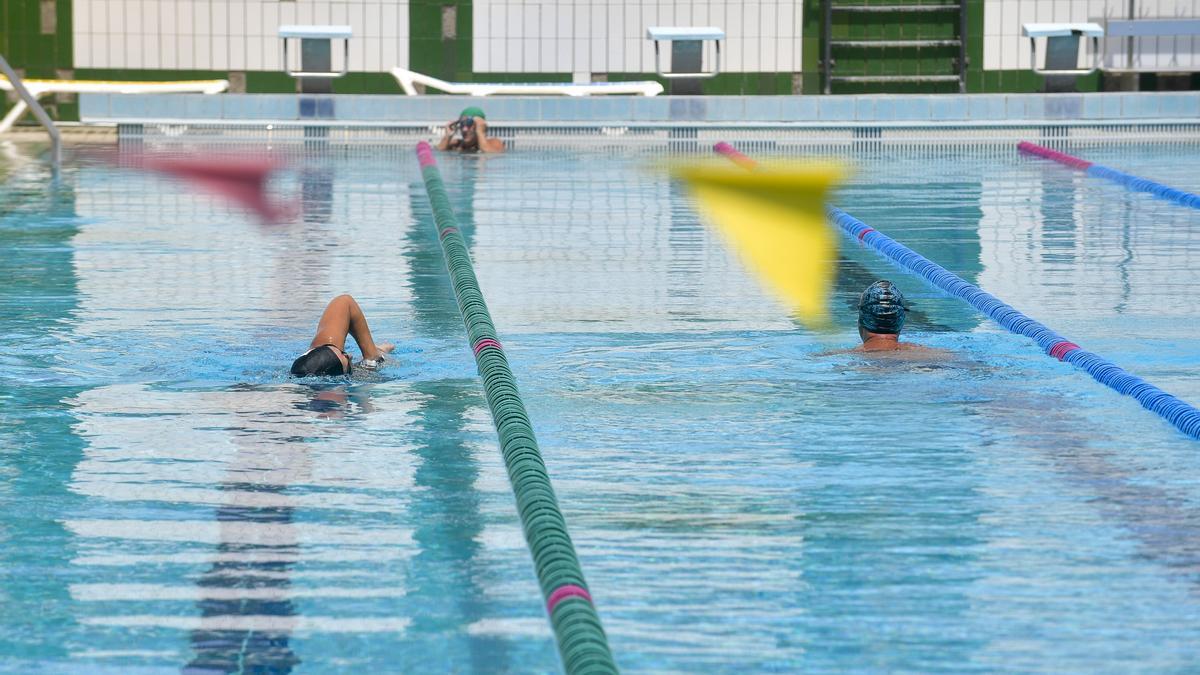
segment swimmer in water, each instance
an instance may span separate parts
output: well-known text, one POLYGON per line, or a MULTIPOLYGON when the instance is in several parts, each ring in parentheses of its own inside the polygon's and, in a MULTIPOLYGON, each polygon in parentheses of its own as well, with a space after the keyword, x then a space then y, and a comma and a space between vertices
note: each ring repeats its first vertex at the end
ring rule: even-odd
POLYGON ((475 105, 464 109, 460 114, 459 118, 448 123, 446 130, 437 147, 438 151, 455 150, 462 152, 500 153, 504 151, 504 145, 501 140, 487 135, 487 123, 484 111, 475 105))
POLYGON ((352 296, 343 294, 330 301, 320 318, 316 334, 310 344, 310 349, 293 362, 290 371, 293 376, 350 376, 355 366, 368 370, 377 370, 385 360, 384 354, 393 351, 394 345, 386 343, 376 344, 373 340, 364 314, 352 296), (364 357, 356 365, 344 349, 347 334, 352 335, 364 357))
POLYGON ((948 352, 899 341, 899 336, 904 324, 907 310, 902 293, 890 281, 882 280, 873 283, 861 294, 858 307, 859 311, 859 319, 858 326, 862 344, 852 351, 863 352, 896 352, 903 351, 926 355, 944 355, 948 352))

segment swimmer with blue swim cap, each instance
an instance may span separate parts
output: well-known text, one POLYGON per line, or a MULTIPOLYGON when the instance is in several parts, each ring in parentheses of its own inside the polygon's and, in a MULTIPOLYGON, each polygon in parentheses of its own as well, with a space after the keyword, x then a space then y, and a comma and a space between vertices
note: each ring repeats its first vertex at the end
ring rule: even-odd
POLYGON ((503 152, 504 148, 503 142, 496 138, 487 136, 487 124, 485 112, 479 106, 470 106, 461 110, 459 118, 448 123, 444 134, 437 147, 440 151, 455 150, 462 152, 472 152, 495 153, 503 152))

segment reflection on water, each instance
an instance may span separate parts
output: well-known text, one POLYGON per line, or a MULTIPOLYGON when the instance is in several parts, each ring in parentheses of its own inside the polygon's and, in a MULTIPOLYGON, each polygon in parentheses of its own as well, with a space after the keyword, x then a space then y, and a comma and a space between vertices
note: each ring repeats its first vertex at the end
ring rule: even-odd
MULTIPOLYGON (((191 632, 192 648, 196 655, 184 669, 184 673, 289 673, 300 661, 289 645, 290 627, 288 618, 298 614, 288 593, 290 586, 290 559, 297 559, 300 552, 291 532, 292 508, 229 505, 217 507, 217 522, 271 523, 277 525, 272 531, 283 536, 253 543, 221 541, 217 548, 218 555, 227 555, 232 559, 216 561, 199 579, 201 628, 191 632), (241 630, 220 629, 213 626, 228 617, 272 617, 274 630, 266 626, 260 629, 248 624, 241 630), (206 591, 216 591, 211 597, 206 591)), ((231 483, 222 483, 220 488, 233 494, 263 492, 279 496, 287 486, 231 483)))
MULTIPOLYGON (((629 157, 515 154, 485 158, 446 157, 441 165, 619 664, 632 672, 1042 670, 1195 670, 1199 540, 1194 446, 1156 418, 853 244, 841 250, 833 334, 800 331, 693 214, 684 192, 629 157), (875 278, 893 278, 913 301, 911 338, 963 356, 939 366, 882 363, 832 351, 856 344, 854 299, 875 278)), ((0 267, 15 282, 0 289, 9 318, 0 392, 0 670, 251 672, 554 672, 559 661, 414 162, 315 160, 284 178, 279 191, 302 196, 304 219, 264 228, 168 182, 86 166, 73 172, 75 211, 42 216, 26 207, 0 206, 0 235, 9 246, 0 267), (400 345, 383 376, 324 382, 289 381, 284 374, 329 298, 343 291, 359 297, 379 337, 400 345)), ((863 163, 838 205, 1023 310, 1187 399, 1199 400, 1187 307, 1173 290, 1200 282, 1194 212, 1027 162, 935 161, 887 157, 863 163)), ((1148 174, 1170 183, 1199 169, 1196 158, 1165 155, 1148 174)))

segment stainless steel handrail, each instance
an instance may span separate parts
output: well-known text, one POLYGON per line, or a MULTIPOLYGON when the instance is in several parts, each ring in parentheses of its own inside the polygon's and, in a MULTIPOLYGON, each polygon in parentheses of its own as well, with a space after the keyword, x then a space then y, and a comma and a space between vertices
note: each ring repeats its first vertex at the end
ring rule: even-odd
POLYGON ((0 57, 0 69, 12 85, 14 89, 50 135, 51 143, 51 160, 54 177, 58 176, 61 166, 61 137, 60 132, 35 97, 29 92, 21 78, 14 71, 1 54, 0 57))

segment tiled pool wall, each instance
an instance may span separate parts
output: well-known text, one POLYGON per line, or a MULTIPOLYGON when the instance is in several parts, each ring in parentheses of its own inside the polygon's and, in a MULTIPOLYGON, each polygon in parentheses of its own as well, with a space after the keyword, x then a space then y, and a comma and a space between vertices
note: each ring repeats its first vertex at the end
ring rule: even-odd
POLYGON ((354 95, 317 96, 286 94, 81 94, 80 115, 85 124, 151 121, 282 123, 324 122, 377 125, 446 122, 468 105, 481 106, 496 126, 540 124, 550 125, 576 122, 824 124, 867 123, 923 123, 1086 122, 1160 120, 1200 122, 1200 92, 1145 92, 1141 93, 908 95, 877 94, 840 96, 768 96, 746 97, 702 96, 622 97, 618 98, 394 96, 354 95))

